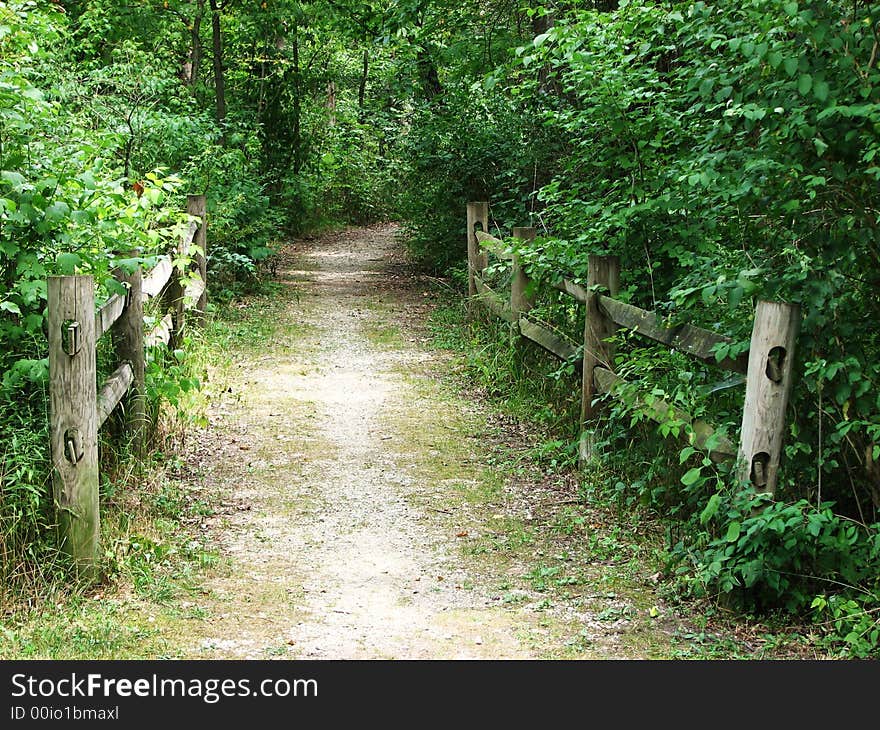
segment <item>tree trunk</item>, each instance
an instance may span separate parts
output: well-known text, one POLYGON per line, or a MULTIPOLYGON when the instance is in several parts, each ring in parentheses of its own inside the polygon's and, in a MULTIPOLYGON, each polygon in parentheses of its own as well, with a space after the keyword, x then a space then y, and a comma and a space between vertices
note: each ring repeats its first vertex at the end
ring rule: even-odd
POLYGON ((363 56, 362 73, 359 86, 358 95, 358 104, 360 121, 363 121, 364 108, 366 87, 368 78, 369 68, 369 51, 366 47, 363 52, 363 56))
POLYGON ((293 137, 294 159, 294 173, 299 175, 302 165, 301 134, 301 77, 300 70, 298 22, 294 21, 292 31, 293 49, 293 137))
MULTIPOLYGON (((533 18, 532 27, 533 32, 536 37, 549 31, 554 25, 555 19, 552 14, 545 14, 541 15, 537 15, 533 18)), ((544 65, 538 69, 538 91, 546 93, 552 92, 552 83, 550 77, 550 66, 544 65)))
POLYGON ((328 111, 328 123, 330 127, 336 127, 336 110, 337 106, 336 95, 336 85, 334 81, 330 81, 327 85, 327 100, 326 107, 328 111))
POLYGON ((225 79, 222 53, 223 49, 220 22, 220 9, 216 0, 210 0, 210 7, 212 14, 213 69, 214 73, 216 104, 216 118, 225 139, 223 128, 225 124, 226 114, 225 79))
POLYGON ((193 18, 191 30, 191 46, 189 62, 189 72, 187 75, 186 84, 193 93, 198 81, 200 71, 202 56, 202 48, 200 36, 200 29, 204 11, 204 0, 199 0, 197 4, 197 10, 193 18))

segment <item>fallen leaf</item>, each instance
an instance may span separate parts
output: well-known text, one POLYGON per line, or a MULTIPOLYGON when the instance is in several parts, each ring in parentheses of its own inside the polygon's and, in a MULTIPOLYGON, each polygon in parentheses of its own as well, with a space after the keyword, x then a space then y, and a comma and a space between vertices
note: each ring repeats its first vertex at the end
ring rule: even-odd
POLYGON ((456 534, 456 537, 459 538, 467 537, 468 536, 468 532, 467 531, 463 531, 456 534))

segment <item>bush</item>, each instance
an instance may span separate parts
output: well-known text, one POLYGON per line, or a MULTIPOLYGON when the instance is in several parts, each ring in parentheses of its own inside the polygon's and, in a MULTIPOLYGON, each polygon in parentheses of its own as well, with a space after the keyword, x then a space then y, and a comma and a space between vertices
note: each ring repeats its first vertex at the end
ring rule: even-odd
POLYGON ((741 610, 764 613, 782 609, 787 613, 804 617, 812 613, 830 644, 844 642, 852 652, 859 654, 880 652, 878 637, 880 626, 875 615, 880 609, 880 524, 863 525, 834 513, 830 502, 817 506, 801 500, 790 503, 771 500, 768 495, 741 495, 715 500, 710 509, 704 510, 701 521, 708 529, 691 543, 679 542, 672 551, 674 560, 683 562, 678 569, 682 585, 697 595, 712 595, 741 610))

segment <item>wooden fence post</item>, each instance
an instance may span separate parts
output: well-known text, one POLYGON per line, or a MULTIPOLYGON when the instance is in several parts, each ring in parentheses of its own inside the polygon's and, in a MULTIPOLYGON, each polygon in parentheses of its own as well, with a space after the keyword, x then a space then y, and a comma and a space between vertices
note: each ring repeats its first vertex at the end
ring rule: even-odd
POLYGON ((97 559, 100 534, 97 423, 96 345, 94 279, 90 276, 53 276, 48 278, 48 330, 50 385, 50 441, 52 461, 53 498, 57 517, 61 549, 70 555, 81 572, 91 573, 97 559))
POLYGON ((172 271, 164 292, 163 299, 166 305, 170 308, 172 317, 172 324, 168 346, 169 351, 173 351, 179 348, 182 342, 185 316, 185 302, 184 298, 185 288, 183 279, 184 274, 179 267, 179 259, 187 253, 183 249, 183 241, 181 241, 171 255, 172 271))
POLYGON ((776 485, 782 444, 785 428, 785 413, 792 384, 792 372, 796 339, 800 323, 800 310, 798 305, 778 302, 759 301, 756 310, 750 346, 745 398, 738 458, 740 465, 738 475, 743 482, 749 482, 760 492, 774 493, 776 485))
POLYGON ((488 202, 468 202, 467 207, 467 239, 469 296, 474 297, 477 292, 474 273, 485 269, 488 264, 487 255, 480 248, 474 232, 475 223, 482 223, 482 230, 488 233, 489 225, 488 202))
MULTIPOLYGON (((529 277, 522 271, 518 255, 514 255, 512 266, 511 295, 511 310, 518 320, 519 315, 528 312, 533 305, 532 298, 528 297, 525 293, 530 281, 529 277)), ((512 237, 524 241, 530 241, 535 238, 536 230, 532 227, 513 227, 512 237)))
POLYGON ((615 334, 617 328, 613 321, 606 317, 598 307, 598 297, 593 287, 599 286, 607 290, 610 296, 614 296, 618 293, 620 265, 618 256, 589 255, 588 267, 587 295, 584 334, 584 350, 582 380, 581 422, 583 430, 579 447, 579 456, 582 464, 591 460, 593 456, 593 445, 592 430, 586 426, 596 415, 596 407, 592 404, 596 391, 594 381, 594 371, 598 364, 612 370, 613 346, 606 340, 615 334))
POLYGON ((142 453, 147 430, 145 379, 145 350, 143 324, 142 268, 138 268, 130 274, 120 270, 117 274, 117 278, 128 286, 126 306, 122 314, 113 327, 112 334, 114 348, 119 362, 128 362, 132 369, 133 378, 128 395, 126 419, 127 428, 131 433, 130 439, 133 450, 138 454, 142 453))
POLYGON ((206 230, 207 226, 207 218, 206 195, 187 195, 187 212, 191 215, 200 217, 201 221, 193 243, 201 250, 196 254, 195 259, 201 279, 206 284, 195 307, 197 317, 203 318, 206 312, 207 294, 206 260, 207 250, 206 230))

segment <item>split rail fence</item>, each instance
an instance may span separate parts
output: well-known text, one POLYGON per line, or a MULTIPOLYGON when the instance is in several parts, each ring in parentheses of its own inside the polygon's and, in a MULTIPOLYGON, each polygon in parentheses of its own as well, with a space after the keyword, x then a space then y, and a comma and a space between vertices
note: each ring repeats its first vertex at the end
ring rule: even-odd
MULTIPOLYGON (((591 451, 590 433, 601 414, 600 395, 619 396, 623 381, 614 371, 614 334, 621 327, 727 370, 746 375, 746 387, 739 443, 737 449, 711 426, 658 398, 640 397, 637 408, 655 421, 663 422, 672 418, 691 427, 694 445, 707 450, 714 462, 736 460, 738 477, 762 492, 775 492, 785 426, 785 414, 791 388, 793 356, 800 319, 799 305, 781 302, 757 301, 749 350, 733 358, 715 359, 716 346, 734 342, 724 335, 689 324, 667 327, 660 316, 617 299, 620 268, 619 257, 590 255, 588 265, 588 279, 585 287, 560 275, 552 286, 579 301, 586 308, 582 356, 579 344, 560 336, 528 316, 535 300, 528 294, 530 282, 514 252, 501 240, 489 234, 489 203, 471 201, 467 206, 469 294, 483 304, 492 314, 509 323, 518 335, 532 341, 560 359, 582 364, 581 423, 581 459, 588 459, 591 451), (485 283, 489 252, 511 265, 510 293, 504 297, 485 283)), ((535 238, 535 228, 521 227, 512 229, 512 238, 526 241, 535 238)))
POLYGON ((53 492, 61 549, 71 555, 79 569, 90 570, 98 555, 100 528, 98 433, 116 407, 125 399, 125 428, 134 449, 141 451, 146 435, 145 367, 147 349, 165 346, 173 350, 181 345, 186 312, 192 309, 197 317, 203 316, 206 308, 206 200, 204 195, 189 195, 186 210, 194 218, 174 251, 160 258, 151 271, 116 272, 116 278, 127 288, 124 295, 115 294, 97 309, 93 276, 53 276, 48 278, 48 318, 50 405, 49 418, 53 492), (97 343, 109 332, 119 366, 99 388, 97 382, 97 343), (144 302, 158 296, 166 313, 151 331, 145 333, 144 302), (178 264, 189 260, 191 271, 178 264))

